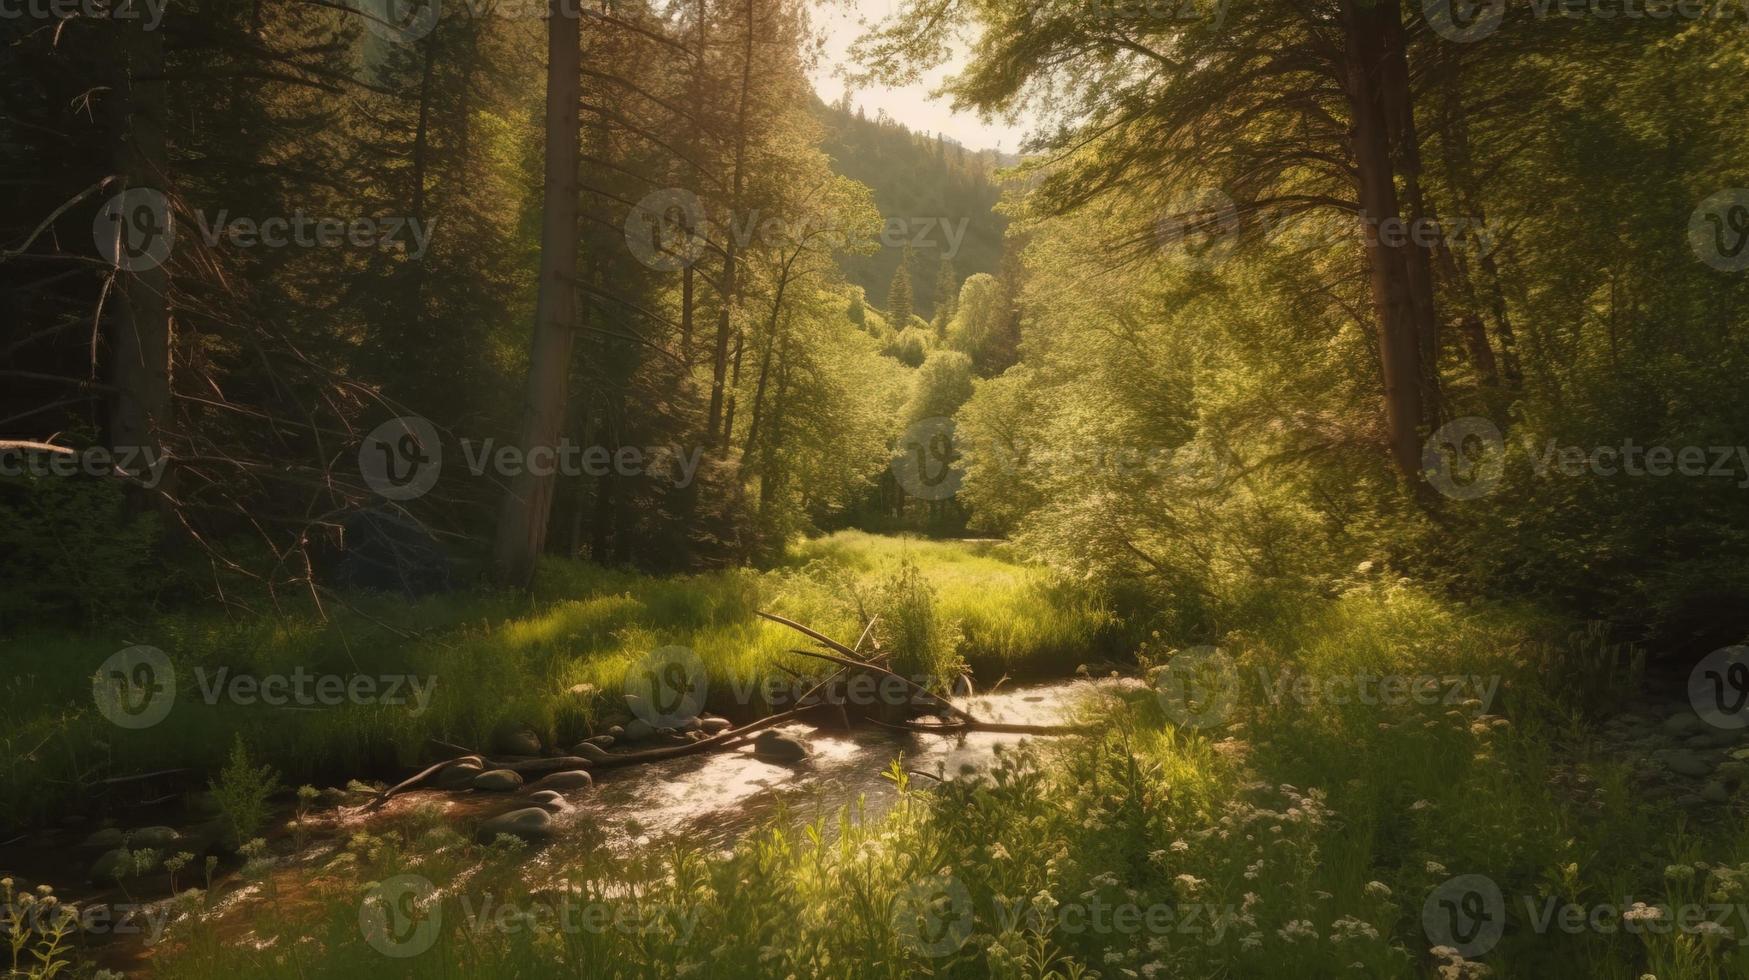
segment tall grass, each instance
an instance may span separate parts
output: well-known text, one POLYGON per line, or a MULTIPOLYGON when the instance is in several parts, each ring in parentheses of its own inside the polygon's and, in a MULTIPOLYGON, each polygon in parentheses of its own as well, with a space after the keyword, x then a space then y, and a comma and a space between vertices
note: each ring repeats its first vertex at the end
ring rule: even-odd
POLYGON ((159 975, 194 980, 223 976, 517 976, 1170 977, 1581 977, 1709 980, 1745 974, 1735 943, 1699 934, 1540 929, 1526 910, 1548 901, 1744 901, 1749 841, 1740 825, 1684 823, 1669 802, 1632 797, 1623 764, 1568 743, 1565 695, 1545 687, 1544 623, 1506 609, 1456 610, 1405 587, 1374 586, 1329 601, 1282 600, 1278 619, 1226 638, 1239 680, 1231 714, 1213 728, 1179 727, 1170 718, 1171 701, 1146 688, 1107 688, 1090 695, 1082 712, 1104 732, 1006 752, 991 770, 916 791, 898 767, 901 801, 879 820, 860 820, 854 809, 796 832, 784 821, 719 855, 676 844, 625 857, 583 842, 560 846, 533 884, 515 860, 469 843, 434 818, 360 839, 322 878, 340 882, 287 918, 255 918, 256 943, 214 944, 200 926, 182 928, 181 949, 158 958, 159 975), (1308 702, 1268 696, 1270 678, 1289 671, 1317 682, 1391 672, 1498 679, 1499 695, 1486 705, 1355 700, 1308 702), (362 884, 407 872, 438 883, 436 936, 427 952, 390 961, 358 937, 362 884), (1455 874, 1488 875, 1506 896, 1504 937, 1496 948, 1469 960, 1434 949, 1423 924, 1424 901, 1455 874), (483 894, 523 909, 564 896, 624 913, 635 929, 514 918, 477 927, 483 894), (1583 783, 1550 777, 1581 766, 1583 783), (1167 911, 1124 918, 1119 909, 1167 911))
POLYGON ((762 680, 820 666, 789 653, 800 638, 753 615, 770 609, 851 641, 862 627, 856 595, 873 597, 909 557, 934 601, 910 607, 957 637, 918 665, 938 673, 961 660, 989 681, 1005 673, 1067 673, 1086 659, 1117 656, 1128 647, 1116 617, 1097 597, 1081 593, 990 544, 893 539, 848 532, 802 543, 782 566, 770 571, 735 570, 661 578, 574 561, 544 561, 532 596, 486 591, 456 593, 410 602, 384 597, 354 596, 352 609, 330 605, 326 622, 309 609, 289 605, 278 614, 229 617, 192 613, 163 616, 131 635, 45 632, 0 641, 0 657, 19 666, 0 690, 0 824, 29 824, 90 803, 78 787, 108 775, 175 768, 216 771, 236 735, 294 783, 390 773, 417 763, 428 738, 483 747, 505 726, 529 726, 552 745, 568 746, 625 713, 620 697, 627 670, 657 647, 680 644, 697 652, 710 676, 710 707, 743 717, 765 711, 762 680), (234 675, 414 675, 434 682, 428 708, 356 704, 311 710, 205 701, 200 677, 210 686, 220 669, 234 675), (177 670, 178 694, 169 718, 150 728, 129 731, 110 724, 95 711, 90 680, 106 657, 134 643, 163 648, 177 670))

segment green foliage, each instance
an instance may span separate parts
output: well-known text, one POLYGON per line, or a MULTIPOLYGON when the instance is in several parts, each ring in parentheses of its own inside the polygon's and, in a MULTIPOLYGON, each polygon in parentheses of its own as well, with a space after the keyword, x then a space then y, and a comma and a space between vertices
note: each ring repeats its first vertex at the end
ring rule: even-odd
POLYGON ((913 293, 910 268, 912 256, 911 248, 907 245, 902 254, 887 291, 886 315, 889 322, 902 331, 910 328, 913 314, 913 293))
POLYGON ((163 580, 145 573, 160 535, 155 515, 129 515, 122 480, 28 474, 0 479, 0 549, 7 557, 0 569, 0 632, 24 623, 62 617, 101 622, 123 615, 139 613, 163 580))
POLYGON ((230 842, 236 847, 251 838, 266 825, 270 812, 269 799, 281 788, 275 768, 270 764, 255 765, 242 737, 235 736, 227 761, 215 780, 209 783, 209 788, 227 827, 230 842))
POLYGON ((875 630, 882 649, 890 655, 893 671, 910 678, 926 677, 943 686, 965 667, 957 651, 960 635, 957 625, 943 617, 938 592, 913 559, 908 556, 875 589, 868 611, 878 619, 875 630))

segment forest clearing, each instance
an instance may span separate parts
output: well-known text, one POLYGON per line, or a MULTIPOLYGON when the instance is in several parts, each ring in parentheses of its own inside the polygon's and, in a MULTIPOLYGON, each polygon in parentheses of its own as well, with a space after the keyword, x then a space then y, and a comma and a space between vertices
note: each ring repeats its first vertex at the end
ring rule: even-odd
POLYGON ((1679 980, 1749 977, 1749 682, 1749 194, 1744 1, 1523 3, 1513 0, 0 0, 0 925, 9 977, 1001 977, 1006 978, 1543 977, 1679 980))

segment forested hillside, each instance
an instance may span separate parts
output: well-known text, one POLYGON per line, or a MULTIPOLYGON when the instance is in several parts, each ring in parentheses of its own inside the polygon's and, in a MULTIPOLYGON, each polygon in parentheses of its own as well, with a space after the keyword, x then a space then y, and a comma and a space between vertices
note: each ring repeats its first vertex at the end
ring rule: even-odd
POLYGON ((1001 262, 1006 218, 995 211, 1001 197, 1001 168, 1017 162, 1014 157, 989 150, 971 150, 942 136, 911 132, 900 119, 868 119, 862 112, 818 101, 814 105, 826 129, 822 146, 837 171, 870 187, 878 211, 894 224, 893 240, 900 247, 887 247, 869 254, 844 256, 840 261, 851 284, 862 288, 869 300, 885 310, 894 274, 906 254, 902 245, 912 245, 909 261, 915 312, 927 320, 933 319, 960 282, 976 273, 996 274, 1001 262))

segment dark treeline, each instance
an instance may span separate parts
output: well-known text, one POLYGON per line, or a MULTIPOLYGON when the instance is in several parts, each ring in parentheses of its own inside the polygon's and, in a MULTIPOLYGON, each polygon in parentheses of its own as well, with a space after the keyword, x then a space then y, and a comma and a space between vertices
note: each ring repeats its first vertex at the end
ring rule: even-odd
POLYGON ((888 328, 874 298, 846 284, 837 259, 882 251, 887 275, 910 251, 883 246, 881 212, 827 152, 894 164, 894 138, 913 151, 901 174, 935 173, 938 194, 886 203, 889 217, 969 222, 964 274, 942 269, 935 251, 914 258, 922 314, 933 315, 969 274, 996 268, 1000 237, 986 157, 825 111, 807 88, 806 11, 790 0, 591 5, 550 22, 537 4, 484 2, 421 8, 264 2, 168 4, 159 22, 128 16, 3 21, 4 361, 0 437, 34 444, 26 471, 53 460, 90 469, 89 448, 111 447, 132 478, 8 478, 3 496, 9 606, 106 612, 192 595, 251 605, 264 595, 318 590, 384 513, 400 543, 520 585, 540 550, 661 569, 744 561, 769 552, 795 531, 873 492, 923 356, 947 343, 949 315, 927 329, 888 328), (489 450, 553 443, 577 448, 570 471, 545 481, 496 464, 489 450), (547 99, 574 97, 575 179, 555 185, 575 200, 567 215, 543 189, 566 119, 547 114, 547 99), (382 500, 362 471, 384 450, 391 472, 425 466, 436 482, 382 500), (542 239, 555 218, 575 226, 573 263, 542 239), (576 28, 574 73, 563 72, 569 43, 548 30, 576 28))

